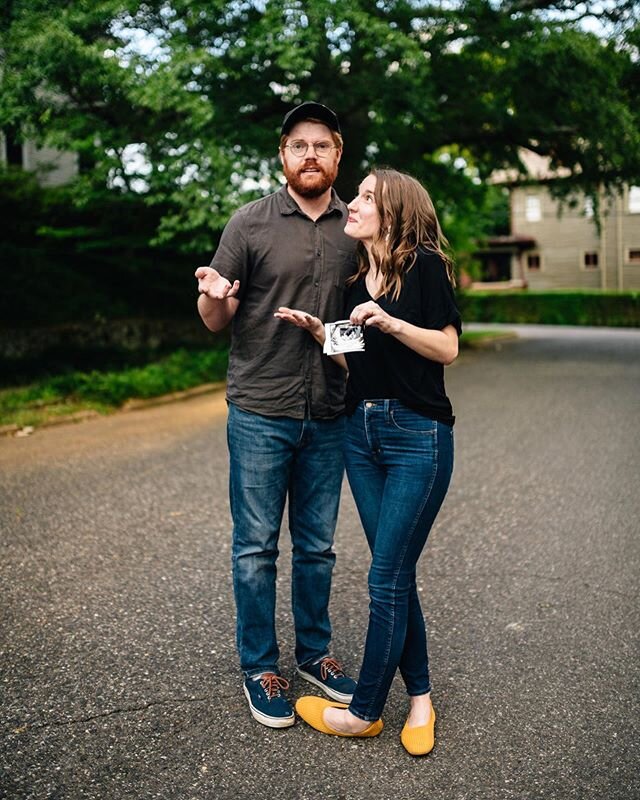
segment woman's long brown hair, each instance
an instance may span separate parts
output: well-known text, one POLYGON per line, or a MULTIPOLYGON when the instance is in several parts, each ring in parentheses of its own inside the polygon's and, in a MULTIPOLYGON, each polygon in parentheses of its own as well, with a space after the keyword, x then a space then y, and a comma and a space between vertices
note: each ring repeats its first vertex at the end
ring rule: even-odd
MULTIPOLYGON (((390 169, 374 169, 369 173, 377 179, 374 194, 381 221, 380 229, 372 245, 371 254, 375 264, 382 275, 382 294, 391 296, 394 301, 398 299, 402 287, 404 275, 416 263, 418 247, 437 254, 442 258, 451 284, 455 285, 452 260, 445 252, 449 244, 441 229, 433 203, 428 192, 417 180, 406 174, 390 169)), ((352 283, 367 273, 370 267, 368 254, 363 244, 358 243, 358 271, 346 283, 352 283)))

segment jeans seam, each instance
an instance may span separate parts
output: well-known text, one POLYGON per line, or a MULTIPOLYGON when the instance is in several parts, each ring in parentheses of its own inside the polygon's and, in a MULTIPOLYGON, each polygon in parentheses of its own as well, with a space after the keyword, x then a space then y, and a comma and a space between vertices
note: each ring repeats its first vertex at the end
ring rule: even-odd
POLYGON ((397 585, 397 577, 400 571, 399 569, 395 579, 394 588, 394 598, 392 602, 392 622, 390 635, 388 636, 384 659, 385 669, 381 671, 373 693, 373 698, 369 704, 366 711, 367 715, 371 715, 371 709, 376 699, 378 693, 382 685, 385 671, 388 664, 390 650, 396 624, 395 605, 396 607, 395 596, 395 588, 397 585))
POLYGON ((365 437, 369 450, 373 453, 373 448, 370 440, 369 431, 369 427, 367 415, 365 410, 363 406, 363 419, 364 423, 365 437))

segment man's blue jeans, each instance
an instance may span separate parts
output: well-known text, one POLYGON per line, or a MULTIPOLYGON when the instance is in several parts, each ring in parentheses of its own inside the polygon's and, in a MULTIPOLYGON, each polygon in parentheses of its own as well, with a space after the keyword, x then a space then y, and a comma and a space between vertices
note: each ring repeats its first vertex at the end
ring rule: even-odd
POLYGON ((453 431, 451 427, 428 418, 409 409, 396 400, 383 400, 361 402, 353 415, 347 419, 345 439, 345 460, 348 478, 372 555, 369 577, 370 613, 363 661, 356 690, 348 710, 363 720, 375 720, 380 717, 395 673, 399 667, 409 695, 421 695, 431 690, 427 649, 427 636, 416 585, 416 565, 448 488, 453 467, 453 431))
POLYGON ((230 499, 233 524, 232 566, 237 615, 237 641, 242 671, 247 677, 270 671, 278 673, 279 650, 275 631, 276 577, 279 533, 287 497, 292 550, 292 603, 296 642, 295 657, 300 666, 328 655, 331 631, 328 609, 332 572, 335 561, 333 542, 343 475, 343 451, 344 417, 331 420, 300 420, 284 417, 268 417, 244 411, 230 403, 227 430, 230 458, 230 499))

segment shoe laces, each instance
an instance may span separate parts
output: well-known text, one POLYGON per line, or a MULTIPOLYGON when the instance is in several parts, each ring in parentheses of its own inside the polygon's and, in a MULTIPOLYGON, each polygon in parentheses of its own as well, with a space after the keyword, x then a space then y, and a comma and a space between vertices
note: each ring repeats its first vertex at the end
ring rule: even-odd
POLYGON ((281 690, 287 690, 289 687, 289 681, 282 677, 274 673, 267 673, 260 678, 260 683, 266 694, 268 701, 281 696, 281 690))
POLYGON ((326 657, 320 662, 321 672, 321 679, 326 680, 328 676, 330 676, 335 678, 344 677, 344 672, 339 662, 334 657, 326 657))

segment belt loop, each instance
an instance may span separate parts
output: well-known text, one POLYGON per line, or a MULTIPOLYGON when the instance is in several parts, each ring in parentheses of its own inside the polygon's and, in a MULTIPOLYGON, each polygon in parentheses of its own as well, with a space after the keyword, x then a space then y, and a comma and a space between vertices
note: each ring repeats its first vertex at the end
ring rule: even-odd
POLYGON ((385 422, 390 422, 390 408, 391 402, 389 399, 385 399, 384 402, 384 412, 385 422))

